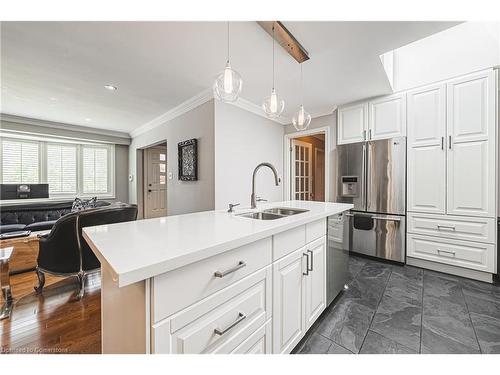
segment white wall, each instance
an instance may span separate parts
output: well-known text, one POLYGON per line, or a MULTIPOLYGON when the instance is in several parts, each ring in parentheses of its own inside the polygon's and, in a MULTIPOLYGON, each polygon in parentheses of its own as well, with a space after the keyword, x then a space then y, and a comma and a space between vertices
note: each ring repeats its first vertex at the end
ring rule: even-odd
POLYGON ((467 22, 394 50, 394 91, 400 91, 458 76, 483 69, 500 65, 500 22, 467 22))
MULTIPOLYGON (((254 169, 260 162, 270 162, 275 166, 281 178, 283 174, 283 150, 284 126, 260 116, 232 105, 223 103, 215 100, 215 209, 226 209, 229 203, 240 203, 244 207, 248 207, 250 203, 252 175, 254 169)), ((270 201, 281 201, 283 197, 283 185, 275 187, 273 173, 267 168, 263 168, 258 171, 256 182, 256 194, 270 201)))
MULTIPOLYGON (((337 111, 335 110, 332 114, 315 118, 312 119, 308 130, 313 129, 325 127, 329 127, 330 141, 330 149, 328 150, 330 175, 330 191, 328 201, 332 202, 336 201, 336 150, 337 116, 337 111)), ((296 131, 294 127, 290 124, 285 127, 285 133, 288 134, 295 133, 296 131)))
POLYGON ((173 215, 214 209, 214 101, 211 100, 182 115, 132 139, 129 151, 129 173, 134 176, 134 180, 128 184, 130 203, 142 203, 137 191, 137 182, 142 183, 141 172, 137 167, 137 150, 162 142, 167 142, 167 172, 172 172, 173 178, 167 180, 167 209, 168 215, 173 215), (178 166, 177 147, 178 143, 195 137, 198 141, 198 181, 178 181, 178 166))

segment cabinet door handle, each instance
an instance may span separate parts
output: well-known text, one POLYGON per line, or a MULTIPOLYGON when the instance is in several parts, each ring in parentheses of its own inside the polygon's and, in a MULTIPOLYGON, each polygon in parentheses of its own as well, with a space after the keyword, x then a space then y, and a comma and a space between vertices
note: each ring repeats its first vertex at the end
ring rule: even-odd
POLYGON ((306 251, 311 255, 311 266, 309 270, 308 268, 308 271, 313 272, 313 266, 314 260, 313 255, 313 251, 309 250, 306 251))
POLYGON ((369 129, 368 134, 368 139, 371 140, 372 136, 372 131, 373 130, 369 129))
POLYGON ((455 252, 453 251, 445 250, 437 249, 438 254, 443 253, 447 254, 451 254, 454 258, 455 256, 455 252))
POLYGON ((241 322, 246 318, 246 315, 243 313, 239 312, 238 314, 238 318, 232 323, 227 327, 224 329, 215 328, 214 331, 215 334, 221 336, 234 327, 241 322))
POLYGON ((222 278, 228 275, 229 274, 233 273, 242 268, 246 266, 246 264, 244 261, 240 261, 237 266, 234 267, 230 269, 223 271, 216 271, 214 274, 215 277, 222 278))
POLYGON ((437 228, 438 230, 445 229, 449 229, 453 231, 455 231, 456 227, 455 229, 455 226, 439 225, 438 223, 437 228))
POLYGON ((449 135, 448 140, 449 149, 451 150, 452 148, 452 137, 453 136, 449 135))
POLYGON ((441 139, 441 149, 444 150, 444 136, 442 136, 441 139))
POLYGON ((306 258, 306 272, 302 272, 304 273, 302 274, 306 276, 309 275, 309 257, 308 253, 303 253, 303 256, 307 257, 306 258))
POLYGON ((366 130, 363 130, 363 140, 366 140, 366 130))

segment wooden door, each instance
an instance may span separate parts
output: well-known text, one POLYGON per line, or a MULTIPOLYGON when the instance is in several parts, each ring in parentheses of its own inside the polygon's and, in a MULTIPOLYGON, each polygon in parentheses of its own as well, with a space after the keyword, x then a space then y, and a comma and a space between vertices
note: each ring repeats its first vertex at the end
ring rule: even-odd
POLYGON ((311 200, 312 196, 312 144, 292 139, 292 180, 291 178, 292 186, 292 199, 297 200, 311 200))
POLYGON ((338 110, 337 142, 338 145, 366 141, 366 136, 368 120, 368 103, 357 103, 359 104, 349 105, 345 107, 340 107, 338 110))
POLYGON ((496 75, 493 69, 457 79, 447 83, 448 151, 448 165, 447 214, 496 217, 495 193, 496 173, 496 75))
POLYGON ((374 140, 385 139, 402 136, 406 135, 406 97, 404 93, 400 93, 380 98, 369 102, 368 140, 374 140))
POLYGON ((446 128, 446 94, 444 85, 434 85, 412 91, 407 94, 408 125, 407 142, 407 175, 408 211, 445 214, 446 210, 446 150, 445 146, 446 128))
POLYGON ((306 271, 306 266, 305 261, 307 256, 304 247, 287 256, 273 265, 273 353, 289 353, 296 345, 305 333, 304 306, 304 274, 306 271))
POLYGON ((325 236, 315 241, 307 246, 307 251, 310 257, 311 270, 308 275, 305 276, 305 311, 306 331, 314 323, 324 310, 326 307, 326 245, 325 236))
POLYGON ((314 177, 314 201, 325 201, 325 153, 323 149, 315 148, 315 161, 314 170, 315 168, 314 177))
POLYGON ((144 218, 150 218, 159 217, 167 215, 166 200, 167 200, 166 191, 166 177, 167 173, 166 146, 161 147, 153 147, 145 150, 145 164, 144 169, 145 173, 145 177, 144 181, 145 185, 145 206, 144 218))

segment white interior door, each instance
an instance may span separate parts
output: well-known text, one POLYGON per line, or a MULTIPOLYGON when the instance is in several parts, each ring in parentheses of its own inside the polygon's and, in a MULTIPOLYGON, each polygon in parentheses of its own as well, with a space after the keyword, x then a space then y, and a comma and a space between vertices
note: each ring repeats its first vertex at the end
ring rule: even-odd
POLYGON ((407 150, 408 211, 445 214, 446 208, 446 151, 445 147, 446 123, 446 94, 444 85, 433 85, 410 92, 407 96, 408 123, 407 150))
POLYGON ((160 147, 153 147, 145 150, 145 182, 145 207, 144 218, 150 218, 159 217, 167 215, 167 211, 166 202, 167 198, 166 193, 166 175, 167 173, 166 146, 160 147))
POLYGON ((496 127, 496 76, 494 70, 489 70, 452 81, 447 84, 448 102, 447 110, 448 122, 448 183, 447 214, 495 217, 496 205, 495 201, 496 165, 495 147, 496 127))
POLYGON ((291 181, 292 185, 292 199, 299 200, 311 200, 312 196, 312 144, 300 141, 294 139, 292 142, 292 174, 291 172, 292 177, 291 181))

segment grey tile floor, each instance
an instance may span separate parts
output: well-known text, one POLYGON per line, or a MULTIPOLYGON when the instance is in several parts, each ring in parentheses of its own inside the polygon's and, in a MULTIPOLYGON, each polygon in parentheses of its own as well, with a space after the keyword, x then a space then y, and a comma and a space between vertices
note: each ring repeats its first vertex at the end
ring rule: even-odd
POLYGON ((349 265, 349 289, 332 304, 312 328, 310 333, 296 349, 298 353, 326 353, 337 354, 360 353, 400 353, 404 354, 417 353, 443 354, 448 353, 500 353, 500 286, 489 284, 413 267, 388 264, 351 255, 349 265))

